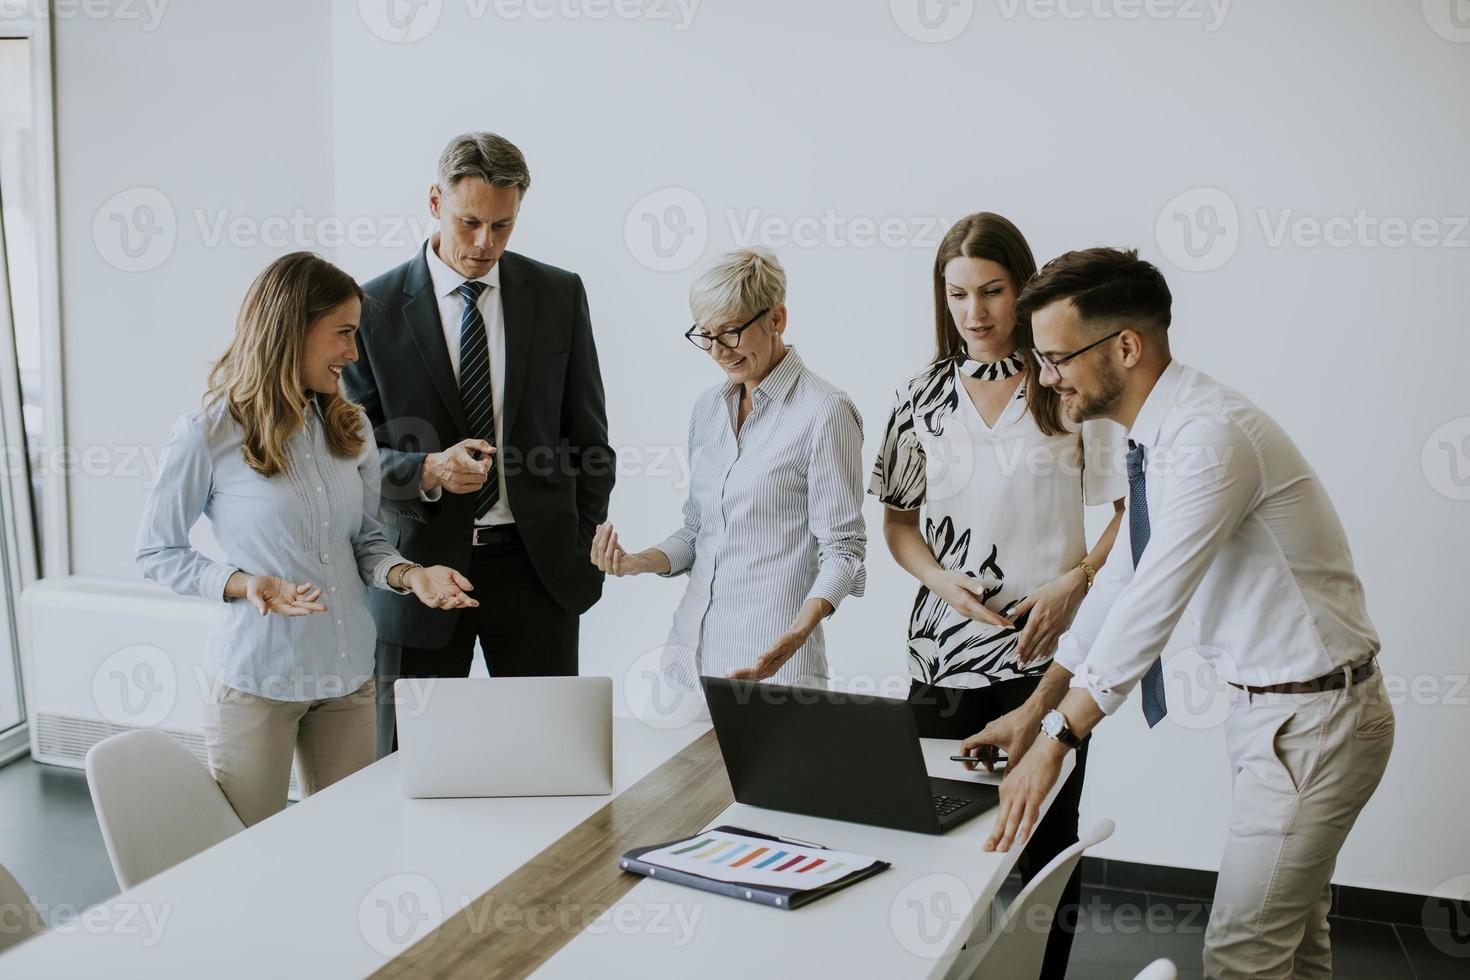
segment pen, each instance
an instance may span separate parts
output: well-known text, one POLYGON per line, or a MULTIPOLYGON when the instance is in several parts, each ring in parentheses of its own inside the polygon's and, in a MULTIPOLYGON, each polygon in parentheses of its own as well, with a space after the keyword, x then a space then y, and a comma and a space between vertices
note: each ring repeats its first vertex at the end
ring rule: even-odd
POLYGON ((822 849, 827 849, 826 845, 822 845, 814 842, 804 841, 799 839, 775 836, 775 839, 781 842, 822 849))

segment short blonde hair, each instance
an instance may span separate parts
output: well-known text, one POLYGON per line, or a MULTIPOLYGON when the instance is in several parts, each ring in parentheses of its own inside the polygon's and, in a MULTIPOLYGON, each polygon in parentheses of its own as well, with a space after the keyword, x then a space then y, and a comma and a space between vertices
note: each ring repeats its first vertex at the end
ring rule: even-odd
POLYGON ((754 247, 725 253, 695 280, 690 289, 689 303, 695 322, 701 326, 728 321, 744 321, 764 309, 770 309, 784 303, 786 295, 786 274, 773 252, 763 247, 754 247))

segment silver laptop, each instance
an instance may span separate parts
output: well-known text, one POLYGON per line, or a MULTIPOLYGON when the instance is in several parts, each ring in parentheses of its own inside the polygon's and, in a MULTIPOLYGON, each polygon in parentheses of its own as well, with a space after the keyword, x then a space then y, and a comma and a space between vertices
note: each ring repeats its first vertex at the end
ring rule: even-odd
POLYGON ((412 798, 601 795, 612 793, 612 680, 607 677, 515 677, 507 678, 406 678, 395 681, 400 780, 403 795, 412 798))

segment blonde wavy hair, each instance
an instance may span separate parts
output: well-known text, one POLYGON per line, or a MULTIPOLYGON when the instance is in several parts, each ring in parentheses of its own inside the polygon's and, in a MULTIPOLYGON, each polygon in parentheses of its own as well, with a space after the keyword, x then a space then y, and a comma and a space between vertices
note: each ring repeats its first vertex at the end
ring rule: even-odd
MULTIPOLYGON (((242 453, 250 468, 269 478, 285 471, 290 466, 286 443, 303 426, 310 396, 301 380, 301 361, 307 330, 317 318, 354 297, 363 300, 363 291, 350 276, 315 254, 297 251, 277 259, 253 281, 242 304, 232 342, 210 371, 205 405, 223 404, 243 430, 242 453)), ((318 396, 328 446, 337 457, 350 458, 361 452, 365 441, 360 407, 339 392, 318 396)))

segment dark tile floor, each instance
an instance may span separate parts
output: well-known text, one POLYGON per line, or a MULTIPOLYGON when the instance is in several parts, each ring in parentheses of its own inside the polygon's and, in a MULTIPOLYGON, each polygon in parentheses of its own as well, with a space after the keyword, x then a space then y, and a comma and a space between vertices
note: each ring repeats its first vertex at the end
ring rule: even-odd
MULTIPOLYGON (((1130 980, 1147 964, 1162 956, 1177 964, 1181 980, 1201 978, 1203 939, 1211 908, 1209 901, 1095 886, 1084 886, 1081 914, 1067 980, 1130 980)), ((1331 922, 1335 977, 1340 980, 1437 980, 1470 978, 1470 942, 1455 939, 1451 932, 1334 916, 1331 922)))
POLYGON ((25 757, 0 768, 0 860, 28 892, 49 925, 119 892, 98 827, 84 775, 80 770, 38 764, 25 757))
MULTIPOLYGON (((0 768, 0 859, 32 896, 48 923, 69 916, 118 892, 92 808, 84 776, 80 771, 43 765, 24 759, 0 768)), ((1201 978, 1201 954, 1209 902, 1095 885, 1085 887, 1068 980, 1129 980, 1154 959, 1167 956, 1179 966, 1182 980, 1201 978)), ((1451 933, 1357 919, 1333 919, 1334 967, 1337 980, 1466 980, 1470 975, 1470 943, 1455 941, 1451 933)), ((1013 898, 1020 884, 1014 877, 1003 892, 1003 899, 1013 898)))

